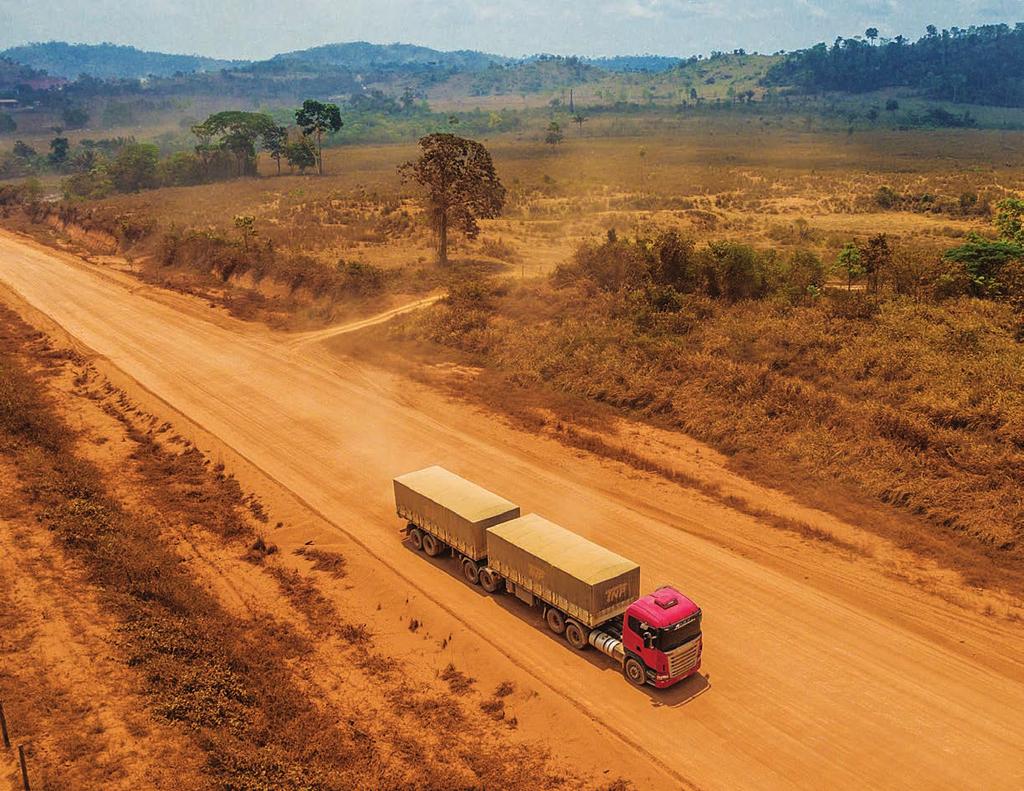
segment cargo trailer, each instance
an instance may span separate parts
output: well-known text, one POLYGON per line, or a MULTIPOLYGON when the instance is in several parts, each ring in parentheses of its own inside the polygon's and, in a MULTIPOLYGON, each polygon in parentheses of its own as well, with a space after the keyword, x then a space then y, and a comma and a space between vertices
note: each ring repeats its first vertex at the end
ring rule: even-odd
POLYGON ((521 516, 517 505, 437 466, 395 478, 394 483, 397 513, 407 523, 403 530, 414 547, 435 558, 447 550, 459 560, 465 579, 491 593, 510 592, 528 605, 539 608, 548 627, 579 651, 594 647, 614 660, 621 668, 626 679, 636 686, 668 687, 699 671, 702 657, 702 613, 695 603, 673 587, 663 586, 641 597, 639 565, 535 514, 521 516))
POLYGON ((520 516, 520 508, 513 503, 439 466, 433 466, 393 479, 397 514, 407 522, 406 530, 414 546, 435 557, 449 547, 464 558, 474 562, 485 560, 487 551, 486 528, 520 516))
POLYGON ((507 585, 514 586, 514 591, 531 604, 533 596, 591 629, 625 612, 629 604, 640 596, 640 566, 534 513, 493 526, 487 532, 487 565, 505 578, 507 585))

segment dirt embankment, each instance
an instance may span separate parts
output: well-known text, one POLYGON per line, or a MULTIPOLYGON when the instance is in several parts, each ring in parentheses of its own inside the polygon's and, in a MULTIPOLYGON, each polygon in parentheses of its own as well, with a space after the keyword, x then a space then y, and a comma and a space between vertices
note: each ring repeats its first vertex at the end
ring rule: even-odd
MULTIPOLYGON (((300 788, 595 787, 599 785, 554 764, 546 749, 517 736, 519 693, 513 681, 485 688, 452 663, 436 677, 425 667, 408 668, 394 645, 381 645, 374 625, 384 618, 408 620, 408 641, 435 641, 424 624, 382 601, 359 621, 345 611, 344 592, 362 576, 337 549, 312 545, 282 557, 270 534, 284 527, 263 503, 159 419, 135 406, 84 359, 58 349, 3 308, 0 312, 0 520, 0 589, 3 663, 0 691, 15 742, 27 746, 33 788, 300 788)), ((15 780, 15 764, 5 760, 4 770, 15 780)))

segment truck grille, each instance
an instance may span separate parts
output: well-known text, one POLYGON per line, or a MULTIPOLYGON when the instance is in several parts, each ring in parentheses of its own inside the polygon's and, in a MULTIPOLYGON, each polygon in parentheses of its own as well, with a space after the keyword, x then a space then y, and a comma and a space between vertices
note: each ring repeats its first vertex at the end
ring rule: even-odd
POLYGON ((680 647, 669 654, 669 670, 671 677, 677 678, 692 670, 697 664, 699 656, 701 640, 699 636, 698 638, 680 647))

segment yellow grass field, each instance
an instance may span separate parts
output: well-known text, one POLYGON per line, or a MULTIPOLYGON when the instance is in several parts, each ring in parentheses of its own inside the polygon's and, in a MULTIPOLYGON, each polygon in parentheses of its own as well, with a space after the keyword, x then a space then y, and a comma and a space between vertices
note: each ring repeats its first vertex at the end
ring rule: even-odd
MULTIPOLYGON (((612 136, 614 123, 604 120, 568 130, 565 142, 554 149, 526 136, 505 135, 486 141, 510 196, 503 218, 484 222, 482 239, 502 239, 510 248, 516 274, 542 274, 568 258, 577 242, 613 228, 624 234, 650 223, 678 227, 696 238, 735 238, 763 245, 805 244, 831 255, 847 240, 883 230, 897 237, 950 240, 985 226, 986 218, 950 210, 967 193, 988 204, 1024 187, 1024 133, 979 131, 819 133, 777 128, 752 119, 664 121, 662 129, 645 136, 612 136), (933 197, 929 210, 885 211, 873 199, 881 186, 903 195, 933 197)), ((115 197, 95 204, 98 212, 139 214, 156 218, 162 227, 208 228, 231 232, 235 215, 254 215, 259 233, 284 247, 308 252, 329 264, 344 256, 388 267, 431 258, 432 236, 419 222, 381 232, 383 215, 402 210, 416 216, 415 191, 400 181, 396 166, 416 155, 414 145, 351 145, 325 151, 326 177, 277 175, 273 161, 261 161, 261 178, 194 187, 170 188, 115 197)), ((480 255, 480 246, 468 244, 462 253, 480 255)))

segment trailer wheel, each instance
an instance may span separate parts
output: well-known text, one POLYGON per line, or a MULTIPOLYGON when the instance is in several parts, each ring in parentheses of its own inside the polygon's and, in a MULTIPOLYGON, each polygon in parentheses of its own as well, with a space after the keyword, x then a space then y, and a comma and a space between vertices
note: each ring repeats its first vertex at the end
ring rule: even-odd
POLYGON ((473 561, 469 559, 465 559, 463 562, 463 572, 464 576, 469 583, 473 585, 479 584, 481 575, 479 566, 473 561))
POLYGON ((585 650, 589 645, 587 633, 579 623, 569 620, 565 625, 565 636, 568 643, 575 649, 579 651, 585 650))
POLYGON ((500 590, 503 580, 501 576, 486 567, 479 570, 479 580, 482 588, 487 592, 492 594, 496 593, 500 590))
POLYGON ((625 679, 635 686, 642 687, 646 685, 646 671, 644 665, 637 659, 631 656, 626 658, 623 668, 625 679))
POLYGON ((564 617, 560 611, 550 606, 545 613, 545 619, 550 630, 556 634, 563 634, 566 629, 566 623, 564 617))
POLYGON ((436 557, 442 553, 445 545, 439 540, 429 533, 425 533, 423 536, 423 548, 425 553, 430 557, 436 557))
POLYGON ((423 534, 418 528, 412 528, 407 531, 408 537, 413 548, 418 551, 422 550, 424 545, 423 534))

